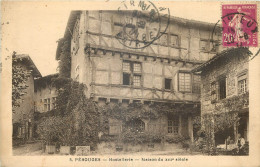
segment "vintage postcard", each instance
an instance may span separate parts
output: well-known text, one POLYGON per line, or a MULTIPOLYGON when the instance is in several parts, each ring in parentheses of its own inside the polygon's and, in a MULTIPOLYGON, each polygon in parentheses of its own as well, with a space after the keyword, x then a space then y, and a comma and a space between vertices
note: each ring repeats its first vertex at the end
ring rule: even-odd
POLYGON ((260 93, 260 57, 259 32, 260 3, 256 1, 191 1, 128 0, 108 1, 67 1, 62 2, 48 1, 36 2, 30 1, 1 1, 1 120, 1 143, 0 166, 6 167, 23 166, 43 167, 54 166, 226 166, 260 166, 260 143, 258 139, 260 135, 259 97, 260 93))

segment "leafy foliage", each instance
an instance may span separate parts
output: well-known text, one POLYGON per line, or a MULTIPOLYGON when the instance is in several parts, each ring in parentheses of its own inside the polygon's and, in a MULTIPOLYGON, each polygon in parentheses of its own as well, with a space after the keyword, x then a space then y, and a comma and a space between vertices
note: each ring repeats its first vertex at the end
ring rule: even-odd
MULTIPOLYGON (((52 141, 51 138, 45 137, 49 135, 54 136, 58 142, 67 145, 89 145, 93 148, 95 147, 98 141, 99 120, 99 114, 98 109, 95 103, 91 100, 87 99, 84 92, 86 88, 84 84, 81 84, 68 78, 60 77, 53 79, 52 84, 57 88, 58 94, 56 101, 56 116, 45 118, 41 118, 46 121, 44 121, 47 128, 43 130, 39 131, 39 133, 43 133, 43 137, 48 141, 52 141), (66 133, 67 129, 69 135, 63 135, 60 133, 66 133), (57 123, 53 123, 52 120, 56 120, 57 123), (56 137, 55 135, 55 131, 57 131, 56 137)), ((52 113, 48 114, 51 115, 52 113)))
POLYGON ((236 122, 237 124, 239 120, 238 113, 236 112, 225 112, 227 113, 216 114, 212 114, 214 113, 204 115, 202 119, 203 123, 205 127, 205 136, 207 145, 207 149, 209 153, 211 153, 215 154, 216 149, 215 146, 215 134, 218 132, 224 131, 226 129, 232 127, 236 122))
POLYGON ((27 93, 26 91, 28 87, 27 83, 29 76, 30 78, 31 71, 24 68, 19 62, 21 61, 18 59, 14 51, 12 58, 12 105, 13 109, 17 107, 19 107, 23 100, 22 97, 23 96, 27 93))
POLYGON ((71 61, 70 50, 71 46, 69 41, 61 41, 63 45, 62 44, 61 51, 61 52, 59 64, 59 71, 60 77, 70 78, 71 68, 71 61))
POLYGON ((72 133, 72 126, 73 126, 71 118, 69 117, 54 116, 52 117, 45 117, 42 119, 41 120, 38 126, 37 132, 40 136, 43 140, 44 139, 47 144, 53 144, 58 141, 64 144, 68 144, 72 143, 73 140, 71 139, 72 133))
POLYGON ((148 132, 144 132, 138 133, 140 132, 135 132, 128 130, 124 131, 123 130, 122 137, 122 141, 125 143, 139 144, 151 142, 161 142, 162 137, 161 135, 146 133, 148 132))

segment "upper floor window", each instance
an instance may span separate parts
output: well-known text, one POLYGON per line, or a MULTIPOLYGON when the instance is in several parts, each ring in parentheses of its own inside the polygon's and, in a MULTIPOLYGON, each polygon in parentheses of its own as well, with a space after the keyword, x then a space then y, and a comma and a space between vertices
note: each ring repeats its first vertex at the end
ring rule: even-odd
POLYGON ((200 86, 201 82, 200 75, 193 75, 193 93, 200 93, 200 86))
POLYGON ((178 36, 176 35, 171 35, 170 38, 170 46, 178 46, 178 36))
POLYGON ((215 101, 220 100, 226 98, 226 76, 220 76, 218 80, 211 83, 211 99, 212 103, 217 102, 215 101))
POLYGON ((200 40, 200 49, 204 51, 208 50, 208 41, 206 40, 200 40))
POLYGON ((46 98, 48 99, 44 99, 44 111, 50 111, 50 98, 46 98))
POLYGON ((240 75, 238 78, 238 94, 242 94, 247 92, 247 84, 248 86, 247 82, 247 78, 246 74, 242 74, 244 75, 240 75))
POLYGON ((165 84, 164 88, 168 90, 171 90, 172 79, 166 78, 165 79, 164 85, 165 84))
POLYGON ((160 39, 160 44, 163 45, 168 45, 168 34, 164 33, 162 33, 160 39))
POLYGON ((123 61, 123 85, 128 85, 141 86, 141 63, 128 61, 123 61))
POLYGON ((184 92, 190 92, 191 90, 191 74, 187 72, 179 72, 179 76, 178 80, 179 84, 179 91, 184 92))

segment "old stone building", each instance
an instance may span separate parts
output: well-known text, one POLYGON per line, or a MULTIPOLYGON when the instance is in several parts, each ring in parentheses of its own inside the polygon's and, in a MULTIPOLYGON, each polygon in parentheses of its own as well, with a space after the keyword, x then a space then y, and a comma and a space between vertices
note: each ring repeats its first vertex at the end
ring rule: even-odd
MULTIPOLYGON (((117 38, 121 31, 131 31, 131 27, 135 27, 136 17, 131 16, 134 11, 73 11, 70 15, 63 39, 59 42, 57 50, 56 59, 60 61, 60 56, 65 42, 69 43, 71 62, 71 78, 76 81, 83 83, 87 86, 87 97, 92 99, 100 105, 118 104, 127 106, 132 103, 140 103, 146 105, 153 103, 164 105, 170 104, 178 110, 177 114, 167 114, 160 118, 152 121, 148 119, 141 119, 134 122, 135 126, 138 126, 140 131, 148 132, 168 136, 174 136, 178 135, 188 137, 193 141, 193 130, 192 123, 193 115, 200 115, 200 76, 191 73, 191 70, 214 56, 219 51, 223 49, 217 44, 221 38, 221 34, 216 32, 212 33, 214 29, 214 24, 184 19, 170 16, 169 20, 162 18, 162 27, 167 25, 167 28, 158 28, 158 25, 151 24, 138 27, 138 33, 151 34, 151 29, 159 32, 159 37, 147 46, 142 48, 134 48, 135 45, 123 43, 117 38), (133 19, 131 23, 123 24, 129 17, 133 19)), ((119 135, 122 131, 122 125, 120 120, 109 119, 109 135, 119 135)), ((143 23, 147 23, 150 19, 140 15, 138 19, 142 19, 143 23)))
POLYGON ((34 97, 36 107, 35 110, 40 113, 42 113, 50 111, 54 109, 55 109, 56 103, 56 98, 58 94, 55 86, 52 85, 52 79, 57 78, 58 76, 58 74, 51 74, 37 79, 33 82, 35 82, 35 90, 34 88, 35 95, 35 99, 34 97))
POLYGON ((213 125, 211 126, 204 121, 203 128, 209 129, 214 135, 213 137, 216 145, 220 144, 224 144, 226 138, 229 136, 235 141, 236 141, 238 133, 248 142, 249 114, 249 95, 248 90, 249 80, 248 73, 249 67, 248 63, 251 52, 246 48, 232 48, 224 51, 216 55, 216 56, 205 63, 194 69, 194 71, 201 74, 202 87, 201 94, 201 114, 202 120, 210 118, 213 125))
MULTIPOLYGON (((23 54, 21 55, 15 55, 16 62, 15 60, 13 63, 13 67, 17 67, 21 68, 21 70, 30 72, 29 79, 28 77, 25 84, 27 87, 24 94, 24 95, 21 96, 22 101, 19 103, 19 107, 15 107, 14 106, 12 115, 13 131, 13 140, 17 139, 21 141, 21 139, 25 140, 29 140, 32 139, 33 135, 34 113, 35 106, 34 95, 34 79, 37 78, 41 77, 41 75, 39 71, 33 62, 29 55, 25 55, 23 54)), ((12 75, 16 75, 18 74, 14 74, 12 75)), ((20 86, 22 85, 17 85, 20 86)))

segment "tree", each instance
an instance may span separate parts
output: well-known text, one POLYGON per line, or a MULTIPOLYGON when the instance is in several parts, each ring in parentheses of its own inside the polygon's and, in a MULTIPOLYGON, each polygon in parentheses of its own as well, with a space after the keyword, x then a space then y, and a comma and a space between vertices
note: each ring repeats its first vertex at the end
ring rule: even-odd
POLYGON ((29 70, 27 70, 18 63, 21 60, 16 56, 16 52, 13 52, 12 59, 12 105, 13 109, 20 106, 20 105, 23 100, 22 101, 22 96, 24 96, 26 94, 26 90, 28 86, 26 83, 27 83, 29 76, 30 78, 31 71, 29 70))

